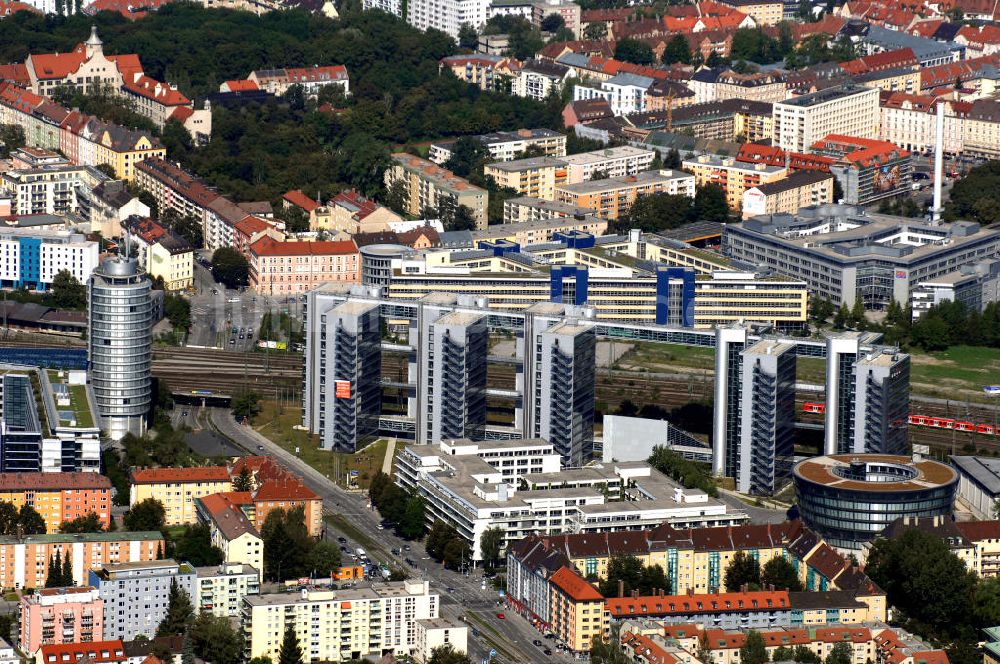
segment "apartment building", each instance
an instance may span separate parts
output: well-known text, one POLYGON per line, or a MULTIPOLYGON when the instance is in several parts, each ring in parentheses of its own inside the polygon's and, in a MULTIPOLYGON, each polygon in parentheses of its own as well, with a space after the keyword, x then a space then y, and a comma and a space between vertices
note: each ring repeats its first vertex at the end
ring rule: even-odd
POLYGON ((82 234, 66 231, 39 231, 31 229, 0 228, 0 287, 11 288, 24 288, 40 291, 48 291, 57 273, 67 270, 79 283, 86 283, 98 264, 98 243, 86 240, 82 234))
POLYGON ((476 222, 477 228, 485 228, 487 224, 488 192, 434 163, 406 153, 396 153, 392 155, 394 163, 385 173, 385 183, 388 188, 401 181, 406 194, 407 213, 417 217, 424 216, 427 210, 434 210, 438 214, 453 213, 460 205, 468 208, 476 222))
POLYGON ((880 110, 879 139, 890 142, 905 150, 918 153, 929 153, 933 151, 937 142, 936 121, 936 104, 945 104, 944 139, 943 148, 945 152, 952 155, 959 154, 963 151, 966 116, 969 109, 965 109, 966 103, 937 98, 931 95, 910 94, 902 92, 883 94, 880 101, 880 110))
POLYGON ((878 89, 861 87, 852 83, 773 103, 773 144, 789 151, 804 152, 815 143, 831 133, 861 138, 874 139, 878 135, 880 115, 878 89))
POLYGON ((583 208, 554 201, 531 197, 517 197, 504 200, 504 224, 545 220, 556 218, 579 217, 592 215, 594 210, 587 208, 583 208))
POLYGON ((580 233, 595 236, 603 236, 607 230, 608 220, 590 215, 568 216, 536 221, 525 221, 491 225, 485 230, 469 232, 470 240, 469 248, 480 247, 480 242, 498 243, 502 241, 524 246, 555 241, 559 241, 558 238, 580 233))
POLYGON ((194 568, 187 564, 167 559, 141 562, 106 564, 95 570, 90 570, 88 583, 96 589, 104 604, 104 624, 105 638, 132 640, 141 634, 151 638, 167 613, 169 592, 174 583, 194 601, 198 593, 194 568))
POLYGON ((224 563, 243 563, 258 571, 262 580, 264 570, 263 543, 260 533, 246 513, 254 506, 247 492, 226 492, 200 498, 196 501, 199 522, 208 526, 212 544, 222 550, 224 563))
POLYGON ((655 193, 663 193, 693 197, 695 192, 695 176, 679 170, 660 170, 656 171, 645 171, 632 176, 595 180, 573 184, 566 184, 556 188, 556 202, 593 209, 596 215, 611 220, 617 219, 628 211, 638 197, 655 193))
POLYGON ((134 245, 137 262, 153 280, 161 279, 166 291, 177 291, 189 288, 193 285, 194 271, 194 249, 182 238, 149 218, 129 218, 124 224, 131 234, 130 239, 134 245))
POLYGON ((852 205, 869 205, 880 200, 907 195, 911 191, 913 163, 910 153, 889 142, 841 135, 828 135, 811 147, 812 152, 833 158, 837 161, 829 168, 839 182, 844 194, 843 201, 852 205))
POLYGON ((125 653, 124 646, 121 640, 108 640, 96 642, 41 646, 32 661, 36 664, 58 664, 62 662, 73 662, 85 659, 96 664, 133 664, 125 653))
POLYGON ((725 193, 728 206, 731 210, 739 212, 742 208, 744 194, 748 189, 761 185, 775 182, 783 179, 789 174, 787 168, 760 163, 750 164, 738 161, 734 158, 717 155, 706 154, 682 162, 682 168, 694 174, 696 188, 714 183, 722 188, 725 193))
POLYGON ((159 500, 165 508, 165 525, 177 525, 192 524, 197 522, 196 499, 214 494, 231 491, 232 483, 228 469, 224 466, 176 468, 134 468, 131 474, 130 507, 147 499, 159 500))
POLYGON ((25 505, 34 508, 45 521, 47 532, 58 532, 62 523, 92 514, 96 515, 102 528, 108 528, 111 515, 111 484, 107 477, 94 472, 61 472, 19 473, 5 472, 0 474, 0 501, 9 503, 18 509, 25 505))
POLYGON ((107 175, 91 166, 60 165, 29 169, 11 169, 0 174, 0 188, 11 200, 10 214, 19 215, 78 213, 87 218, 90 213, 92 190, 98 185, 110 180, 107 175))
POLYGON ((552 603, 550 611, 551 629, 569 649, 575 653, 587 653, 592 649, 594 639, 603 639, 607 636, 610 620, 605 608, 605 599, 595 587, 568 568, 563 566, 549 579, 552 586, 552 603))
MULTIPOLYGON (((489 151, 490 157, 498 161, 512 161, 531 147, 541 152, 541 156, 556 157, 566 157, 566 135, 548 129, 521 129, 510 132, 497 132, 475 136, 489 151)), ((436 164, 444 164, 451 156, 451 148, 453 141, 432 144, 429 149, 428 158, 436 164)))
POLYGON ((136 176, 136 184, 152 194, 161 213, 169 209, 176 211, 181 217, 191 216, 203 222, 209 204, 220 196, 206 186, 202 181, 173 163, 161 158, 150 158, 135 166, 136 176))
POLYGON ((580 84, 574 85, 574 101, 588 101, 598 99, 603 99, 609 103, 614 116, 630 115, 646 111, 646 95, 657 79, 632 73, 618 73, 612 77, 598 82, 597 87, 580 84))
POLYGON ((104 641, 104 603, 94 587, 43 588, 31 595, 22 595, 20 601, 20 625, 18 645, 23 653, 36 653, 42 645, 58 645, 66 643, 87 643, 104 641))
POLYGON ((315 98, 321 89, 328 86, 336 86, 345 96, 350 94, 350 80, 346 65, 329 65, 323 66, 315 65, 311 67, 267 69, 252 71, 246 80, 253 82, 258 89, 265 90, 276 96, 282 96, 293 86, 300 86, 307 97, 315 98))
MULTIPOLYGON (((478 27, 486 24, 490 0, 417 0, 409 3, 399 2, 400 7, 406 10, 405 20, 412 26, 420 30, 434 29, 442 31, 457 40, 462 24, 478 27)), ((386 0, 365 0, 371 4, 385 4, 386 0)))
POLYGON ((196 567, 197 583, 197 601, 191 599, 199 611, 206 612, 218 617, 239 618, 244 596, 260 595, 260 585, 261 571, 243 562, 229 563, 225 562, 217 566, 196 567))
POLYGON ((340 590, 303 589, 301 593, 266 594, 244 598, 240 616, 248 657, 269 657, 276 661, 286 629, 290 628, 295 632, 303 651, 303 658, 312 661, 342 662, 361 658, 373 653, 391 652, 396 655, 409 655, 416 647, 416 621, 439 618, 439 595, 431 591, 427 581, 411 579, 402 582, 373 583, 340 590))
POLYGON ((721 73, 715 83, 715 99, 740 99, 752 101, 772 103, 785 100, 788 95, 786 84, 782 75, 777 72, 757 72, 746 74, 740 74, 731 70, 721 73))
POLYGON ((618 146, 591 152, 579 153, 562 158, 566 165, 566 183, 573 184, 595 179, 594 175, 601 175, 605 178, 616 178, 636 175, 651 168, 656 152, 630 146, 618 146))
POLYGON ((759 25, 775 26, 785 19, 784 12, 785 6, 783 2, 771 0, 720 0, 720 4, 732 7, 749 16, 759 25))
POLYGON ((979 99, 973 103, 965 119, 963 137, 963 150, 965 154, 987 159, 995 159, 1000 157, 1000 105, 996 98, 979 99))
POLYGON ((384 232, 390 230, 390 224, 403 220, 398 214, 353 190, 347 190, 339 193, 325 205, 316 206, 309 214, 311 231, 342 231, 348 233, 384 232))
MULTIPOLYGON (((447 56, 439 61, 439 71, 450 70, 455 77, 469 85, 473 85, 482 90, 496 90, 500 88, 504 79, 511 76, 511 59, 500 55, 494 55, 478 53, 447 56)), ((372 0, 364 0, 365 5, 372 0)))
POLYGON ((270 237, 263 237, 249 246, 249 284, 256 292, 267 295, 286 295, 308 292, 323 283, 335 281, 354 283, 360 281, 360 256, 357 245, 352 239, 333 241, 277 241, 270 237))
POLYGON ((800 208, 833 203, 833 190, 834 176, 829 173, 802 170, 794 172, 780 180, 747 188, 743 193, 742 212, 744 219, 756 216, 781 213, 794 215, 800 208))
POLYGON ((541 157, 531 157, 523 159, 487 164, 484 168, 484 176, 493 178, 498 186, 511 188, 523 195, 550 201, 554 199, 556 186, 567 182, 567 167, 565 158, 541 157))
POLYGON ((57 558, 71 560, 74 583, 78 585, 88 584, 88 572, 109 563, 152 561, 163 552, 164 541, 161 532, 100 532, 100 533, 31 535, 20 539, 13 537, 0 537, 0 583, 9 588, 44 588, 47 576, 49 561, 57 558))

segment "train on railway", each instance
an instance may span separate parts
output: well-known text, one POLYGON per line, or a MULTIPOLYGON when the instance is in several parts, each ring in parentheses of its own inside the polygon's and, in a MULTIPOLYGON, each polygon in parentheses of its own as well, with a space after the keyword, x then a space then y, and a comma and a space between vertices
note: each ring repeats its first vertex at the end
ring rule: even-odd
MULTIPOLYGON (((909 414, 908 419, 909 425, 974 433, 992 436, 1000 435, 1000 426, 992 424, 978 423, 962 420, 914 414, 909 414)), ((804 402, 802 412, 821 414, 825 413, 825 404, 816 402, 804 402)))

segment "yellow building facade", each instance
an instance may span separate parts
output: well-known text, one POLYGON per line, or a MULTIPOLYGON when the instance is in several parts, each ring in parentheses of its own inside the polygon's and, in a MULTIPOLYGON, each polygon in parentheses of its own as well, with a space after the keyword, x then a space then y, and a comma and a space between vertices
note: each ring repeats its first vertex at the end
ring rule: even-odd
POLYGON ((489 164, 484 167, 484 175, 493 178, 497 185, 513 189, 522 195, 550 201, 555 200, 555 187, 566 182, 567 174, 567 164, 558 158, 548 157, 533 157, 511 161, 489 164))
POLYGON ((149 275, 153 278, 159 277, 163 279, 165 289, 169 291, 176 291, 188 289, 193 286, 194 270, 194 250, 185 243, 177 241, 168 235, 156 242, 150 247, 147 262, 147 268, 149 275))
POLYGON ((712 184, 718 185, 725 191, 727 203, 731 210, 738 212, 742 209, 744 192, 751 188, 781 180, 788 175, 788 169, 771 165, 739 162, 733 158, 716 155, 701 155, 691 160, 685 160, 682 164, 684 169, 694 174, 697 188, 712 184))
POLYGON ((197 520, 196 499, 217 493, 230 491, 232 487, 231 479, 225 467, 170 468, 137 468, 132 471, 130 497, 130 507, 150 498, 160 501, 165 509, 165 525, 170 526, 175 525, 194 524, 197 520))

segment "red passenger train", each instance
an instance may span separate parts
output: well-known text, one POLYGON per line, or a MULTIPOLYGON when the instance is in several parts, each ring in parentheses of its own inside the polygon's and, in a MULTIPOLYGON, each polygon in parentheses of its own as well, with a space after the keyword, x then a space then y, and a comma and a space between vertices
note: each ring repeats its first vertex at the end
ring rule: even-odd
MULTIPOLYGON (((911 425, 976 433, 986 435, 1000 435, 1000 426, 989 424, 979 424, 967 421, 922 415, 910 414, 907 421, 911 425)), ((816 402, 805 402, 802 408, 803 412, 823 414, 825 410, 825 404, 816 402)))

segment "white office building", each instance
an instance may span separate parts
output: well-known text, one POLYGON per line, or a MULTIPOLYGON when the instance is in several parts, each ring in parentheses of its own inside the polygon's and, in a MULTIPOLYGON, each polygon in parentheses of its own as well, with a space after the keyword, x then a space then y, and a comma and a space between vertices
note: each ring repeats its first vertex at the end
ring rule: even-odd
POLYGON ((826 89, 774 103, 773 108, 773 144, 789 151, 806 152, 818 141, 830 134, 836 134, 860 138, 874 139, 878 137, 880 118, 879 89, 862 87, 852 84, 826 89))
POLYGON ((477 30, 488 21, 490 0, 408 0, 406 21, 419 30, 436 29, 446 33, 453 38, 457 38, 463 24, 468 24, 477 30))
POLYGON ((670 522, 679 528, 743 523, 747 515, 729 510, 723 502, 710 498, 702 491, 683 488, 645 463, 627 462, 595 467, 560 469, 561 458, 552 444, 542 439, 474 442, 466 440, 444 441, 436 445, 409 445, 396 458, 396 480, 399 485, 424 497, 428 524, 439 520, 449 524, 470 544, 474 561, 482 560, 481 538, 486 529, 501 528, 507 545, 533 533, 556 534, 566 532, 606 532, 629 530, 670 522))
POLYGON ((81 234, 67 231, 62 231, 0 228, 0 288, 25 288, 42 291, 48 290, 57 274, 62 271, 68 271, 79 283, 86 283, 98 264, 99 246, 97 242, 89 241, 81 234))
POLYGON ((91 166, 48 166, 35 169, 12 169, 0 174, 0 186, 11 198, 11 213, 17 215, 78 213, 84 218, 88 218, 90 213, 92 190, 98 185, 111 180, 107 175, 91 166))
MULTIPOLYGON (((646 108, 645 96, 650 87, 654 84, 655 80, 649 77, 628 73, 620 73, 607 80, 601 81, 597 87, 578 85, 574 86, 574 101, 598 99, 605 99, 611 107, 613 113, 617 116, 644 112, 646 108)), ((876 111, 878 97, 876 93, 876 111)))
POLYGON ((566 156, 561 159, 566 165, 566 183, 570 184, 593 180, 594 173, 603 174, 602 178, 624 177, 634 175, 651 168, 656 152, 630 146, 618 146, 595 151, 566 156))

